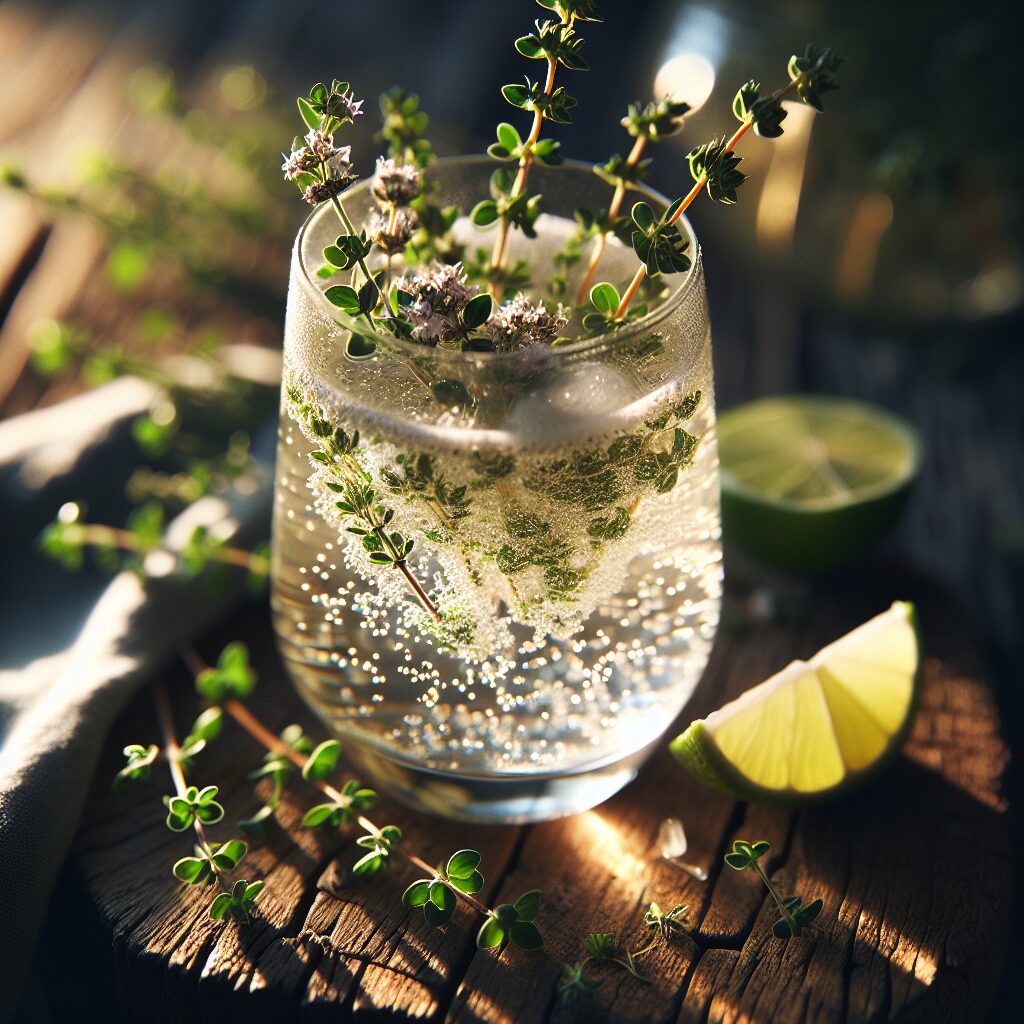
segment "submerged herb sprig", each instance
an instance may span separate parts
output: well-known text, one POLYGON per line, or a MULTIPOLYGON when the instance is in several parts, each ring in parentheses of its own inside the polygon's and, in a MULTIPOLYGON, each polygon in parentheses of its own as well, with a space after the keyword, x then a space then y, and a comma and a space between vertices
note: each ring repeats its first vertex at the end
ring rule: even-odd
POLYGON ((771 848, 767 841, 752 842, 735 840, 731 851, 724 856, 725 864, 737 871, 749 870, 755 872, 762 881, 774 903, 780 916, 773 925, 772 932, 776 938, 786 939, 800 935, 810 927, 823 908, 823 902, 820 898, 804 905, 802 898, 795 895, 782 898, 759 863, 771 848))
POLYGON ((415 545, 413 540, 390 528, 395 511, 381 502, 371 476, 360 464, 356 455, 360 442, 359 432, 336 428, 294 388, 288 388, 287 396, 309 431, 318 441, 320 446, 309 453, 309 458, 328 474, 327 488, 337 496, 335 507, 346 523, 345 531, 359 538, 371 565, 394 568, 401 573, 414 597, 432 618, 440 621, 441 615, 409 564, 408 559, 415 545))
POLYGON ((792 55, 787 67, 789 84, 762 98, 760 85, 751 81, 741 87, 734 98, 733 111, 741 126, 726 140, 714 139, 695 148, 687 158, 695 184, 689 193, 674 202, 663 217, 655 223, 641 208, 647 204, 634 205, 633 219, 639 230, 633 234, 633 246, 641 263, 615 311, 614 320, 623 320, 643 281, 649 274, 683 272, 690 267, 690 259, 684 254, 688 245, 674 225, 705 188, 713 201, 728 205, 736 202, 738 189, 747 176, 737 169, 741 159, 734 152, 736 146, 750 129, 768 139, 782 135, 782 122, 786 115, 781 100, 794 91, 801 100, 820 112, 822 108, 820 95, 838 87, 835 76, 842 60, 830 49, 808 45, 802 56, 792 55))
MULTIPOLYGON (((236 687, 239 652, 247 659, 244 645, 232 644, 231 675, 223 677, 223 653, 217 667, 207 666, 193 649, 186 650, 182 656, 195 677, 198 692, 207 699, 220 698, 219 707, 272 755, 286 760, 300 770, 302 778, 319 789, 329 800, 309 808, 302 821, 306 827, 338 827, 354 823, 364 832, 355 842, 366 851, 352 868, 354 877, 367 878, 387 868, 396 855, 427 874, 407 887, 402 896, 404 906, 422 909, 427 922, 439 928, 449 922, 459 899, 485 918, 477 936, 477 948, 502 950, 510 944, 524 950, 541 949, 544 941, 534 921, 540 907, 542 895, 539 890, 529 890, 512 903, 489 908, 475 897, 485 884, 480 869, 482 858, 478 851, 467 849, 456 851, 437 869, 403 847, 401 830, 395 825, 378 826, 365 816, 378 799, 375 791, 363 787, 354 779, 347 780, 339 790, 327 780, 336 769, 340 747, 336 740, 327 740, 306 754, 273 733, 243 702, 250 689, 236 687)), ((255 678, 250 668, 245 679, 255 678)))

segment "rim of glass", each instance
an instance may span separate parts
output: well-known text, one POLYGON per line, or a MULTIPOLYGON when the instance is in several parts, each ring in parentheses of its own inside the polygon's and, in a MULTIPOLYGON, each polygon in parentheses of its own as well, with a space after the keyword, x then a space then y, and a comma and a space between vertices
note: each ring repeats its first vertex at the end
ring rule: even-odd
MULTIPOLYGON (((692 248, 693 257, 690 267, 664 300, 644 315, 616 330, 550 348, 553 357, 567 357, 587 353, 614 344, 619 344, 658 325, 682 304, 694 286, 702 260, 699 243, 691 223, 684 214, 678 220, 692 248)), ((388 348, 422 357, 427 351, 431 358, 451 362, 477 365, 519 361, 529 349, 519 349, 501 353, 484 353, 424 346, 413 341, 388 337, 388 348)), ((300 279, 304 287, 314 295, 314 300, 331 320, 344 328, 344 324, 338 321, 338 309, 330 303, 305 262, 303 251, 305 239, 317 217, 329 215, 328 203, 321 203, 310 212, 297 233, 294 252, 301 273, 300 279)), ((492 171, 498 165, 487 155, 470 154, 442 157, 435 161, 427 170, 428 175, 437 168, 457 165, 486 167, 492 171)), ((639 183, 629 190, 664 210, 672 201, 648 186, 639 183)), ((594 165, 580 160, 567 159, 559 166, 542 168, 545 173, 559 173, 564 170, 584 171, 592 175, 594 165)), ((372 186, 372 177, 362 180, 345 194, 365 193, 372 186)))

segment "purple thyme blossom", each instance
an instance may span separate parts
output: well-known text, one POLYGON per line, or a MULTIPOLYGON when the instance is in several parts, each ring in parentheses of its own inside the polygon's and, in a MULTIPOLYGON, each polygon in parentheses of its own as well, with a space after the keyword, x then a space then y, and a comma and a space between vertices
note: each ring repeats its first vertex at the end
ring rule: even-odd
POLYGON ((354 120, 357 116, 361 116, 365 111, 361 110, 364 100, 355 100, 353 93, 349 92, 343 95, 341 99, 347 110, 348 116, 354 120))
POLYGON ((335 153, 335 149, 333 145, 333 135, 327 134, 317 129, 311 129, 305 137, 305 142, 315 157, 319 160, 326 161, 335 153))
POLYGON ((315 177, 319 177, 316 167, 317 163, 323 161, 326 172, 324 179, 315 181, 303 190, 303 198, 311 205, 316 205, 339 195, 355 181, 357 176, 354 172, 350 163, 351 147, 347 146, 335 149, 331 137, 312 130, 306 137, 311 146, 295 152, 287 158, 283 167, 286 177, 293 178, 293 174, 289 173, 294 167, 299 171, 312 171, 315 177), (313 148, 315 143, 323 155, 318 157, 313 148))
POLYGON ((498 351, 506 351, 536 345, 551 343, 570 320, 565 309, 560 303, 554 314, 548 312, 543 302, 536 304, 531 303, 521 291, 512 299, 497 308, 487 322, 486 328, 498 351))
POLYGON ((313 160, 311 151, 305 146, 297 150, 293 150, 290 154, 282 154, 284 161, 281 168, 286 180, 294 180, 299 174, 308 170, 313 160))
POLYGON ((352 169, 351 158, 351 146, 346 146, 333 150, 326 161, 327 172, 331 179, 343 179, 354 180, 355 176, 352 169))
POLYGON ((412 302, 405 309, 415 339, 426 344, 434 345, 462 338, 456 325, 458 315, 473 296, 479 292, 478 288, 468 285, 465 273, 460 263, 444 265, 433 263, 428 269, 414 276, 401 278, 397 283, 398 288, 412 296, 412 302))
POLYGON ((421 188, 419 168, 411 164, 398 164, 394 159, 379 157, 376 163, 376 170, 373 188, 373 196, 382 204, 405 206, 419 194, 421 188))
POLYGON ((389 233, 388 228, 390 217, 389 212, 374 212, 369 220, 368 229, 369 236, 381 251, 390 256, 401 254, 418 227, 419 221, 415 212, 407 208, 397 208, 393 229, 389 233))

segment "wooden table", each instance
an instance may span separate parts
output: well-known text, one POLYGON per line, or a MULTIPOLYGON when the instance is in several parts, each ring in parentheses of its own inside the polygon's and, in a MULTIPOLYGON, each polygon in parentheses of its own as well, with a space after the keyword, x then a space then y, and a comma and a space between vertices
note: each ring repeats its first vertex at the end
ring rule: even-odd
MULTIPOLYGON (((482 850, 490 906, 538 886, 546 896, 538 921, 547 939, 543 952, 478 952, 473 941, 479 922, 462 906, 443 933, 432 929, 399 902, 414 870, 399 862, 390 876, 356 883, 348 872, 358 853, 351 836, 301 828, 300 817, 318 794, 300 781, 291 786, 267 843, 251 855, 252 872, 268 880, 261 919, 248 928, 212 924, 204 914, 210 895, 185 889, 169 875, 172 862, 189 851, 189 837, 168 832, 158 798, 171 787, 160 774, 130 796, 114 794, 101 771, 82 827, 73 866, 115 952, 117 992, 127 1019, 177 1022, 384 1019, 533 1022, 560 1018, 554 995, 562 961, 579 959, 587 931, 610 931, 633 949, 643 941, 642 913, 649 902, 690 904, 695 924, 690 934, 646 959, 649 984, 603 967, 595 1001, 582 1018, 630 1022, 976 1021, 986 1019, 1001 972, 1009 922, 1009 838, 1002 775, 1009 756, 977 650, 930 580, 877 566, 866 589, 849 580, 790 595, 791 612, 767 621, 750 616, 751 595, 731 594, 711 665, 680 727, 798 656, 805 656, 900 596, 918 601, 926 651, 921 707, 903 756, 876 783, 840 803, 797 813, 733 802, 695 783, 662 747, 633 784, 603 806, 577 817, 523 828, 471 827, 439 821, 383 800, 372 817, 400 824, 407 845, 432 863, 468 842, 482 850), (816 936, 782 942, 771 937, 772 909, 756 878, 723 869, 722 856, 734 838, 768 839, 773 847, 768 871, 782 890, 825 900, 816 936), (657 826, 668 815, 683 819, 692 845, 687 858, 708 868, 705 885, 658 858, 657 826)), ((253 707, 275 728, 297 719, 317 737, 323 734, 290 689, 271 644, 266 614, 249 610, 203 646, 211 656, 227 638, 248 639, 262 675, 253 707)), ((217 780, 230 816, 247 816, 261 803, 246 775, 263 753, 243 732, 232 727, 196 761, 195 781, 217 780)), ((109 747, 155 737, 152 708, 145 697, 123 719, 109 747)), ((181 721, 191 720, 197 704, 184 671, 167 674, 181 721)))

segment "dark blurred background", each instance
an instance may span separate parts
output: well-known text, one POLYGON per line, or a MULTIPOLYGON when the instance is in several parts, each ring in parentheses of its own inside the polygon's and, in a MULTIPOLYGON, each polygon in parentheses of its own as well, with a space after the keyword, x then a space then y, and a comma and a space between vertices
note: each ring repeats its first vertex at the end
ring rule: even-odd
MULTIPOLYGON (((686 150, 707 137, 732 130, 731 95, 750 76, 772 88, 784 82, 788 55, 814 40, 844 54, 843 90, 827 96, 824 117, 794 109, 780 142, 744 141, 745 168, 752 174, 735 208, 698 201, 691 216, 703 245, 711 307, 719 404, 725 408, 765 394, 813 390, 868 399, 907 418, 921 433, 927 446, 922 476, 901 527, 877 558, 907 560, 951 590, 988 649, 1013 747, 1018 748, 1024 544, 1023 400, 1021 138, 1013 123, 1020 65, 1005 50, 1015 33, 1010 4, 985 0, 968 5, 880 2, 604 0, 604 24, 584 27, 592 72, 565 77, 579 104, 576 124, 556 133, 568 155, 593 162, 627 150, 630 140, 618 123, 628 103, 671 90, 698 107, 680 136, 657 147, 650 182, 671 196, 689 189, 686 150)), ((292 98, 319 79, 348 79, 368 110, 352 132, 354 163, 364 175, 373 168, 377 94, 397 83, 418 94, 431 120, 429 135, 439 155, 482 151, 500 120, 517 120, 497 90, 525 72, 511 42, 544 13, 528 0, 340 0, 223 0, 219 3, 141 0, 62 4, 8 0, 0 6, 0 158, 7 187, 0 189, 0 409, 4 417, 54 402, 126 372, 160 378, 176 355, 212 359, 227 346, 279 346, 290 242, 306 211, 279 172, 279 153, 299 129, 292 98)), ((5 577, 0 609, 11 636, 21 602, 12 577, 5 577)), ((150 439, 159 449, 159 415, 150 439)))

